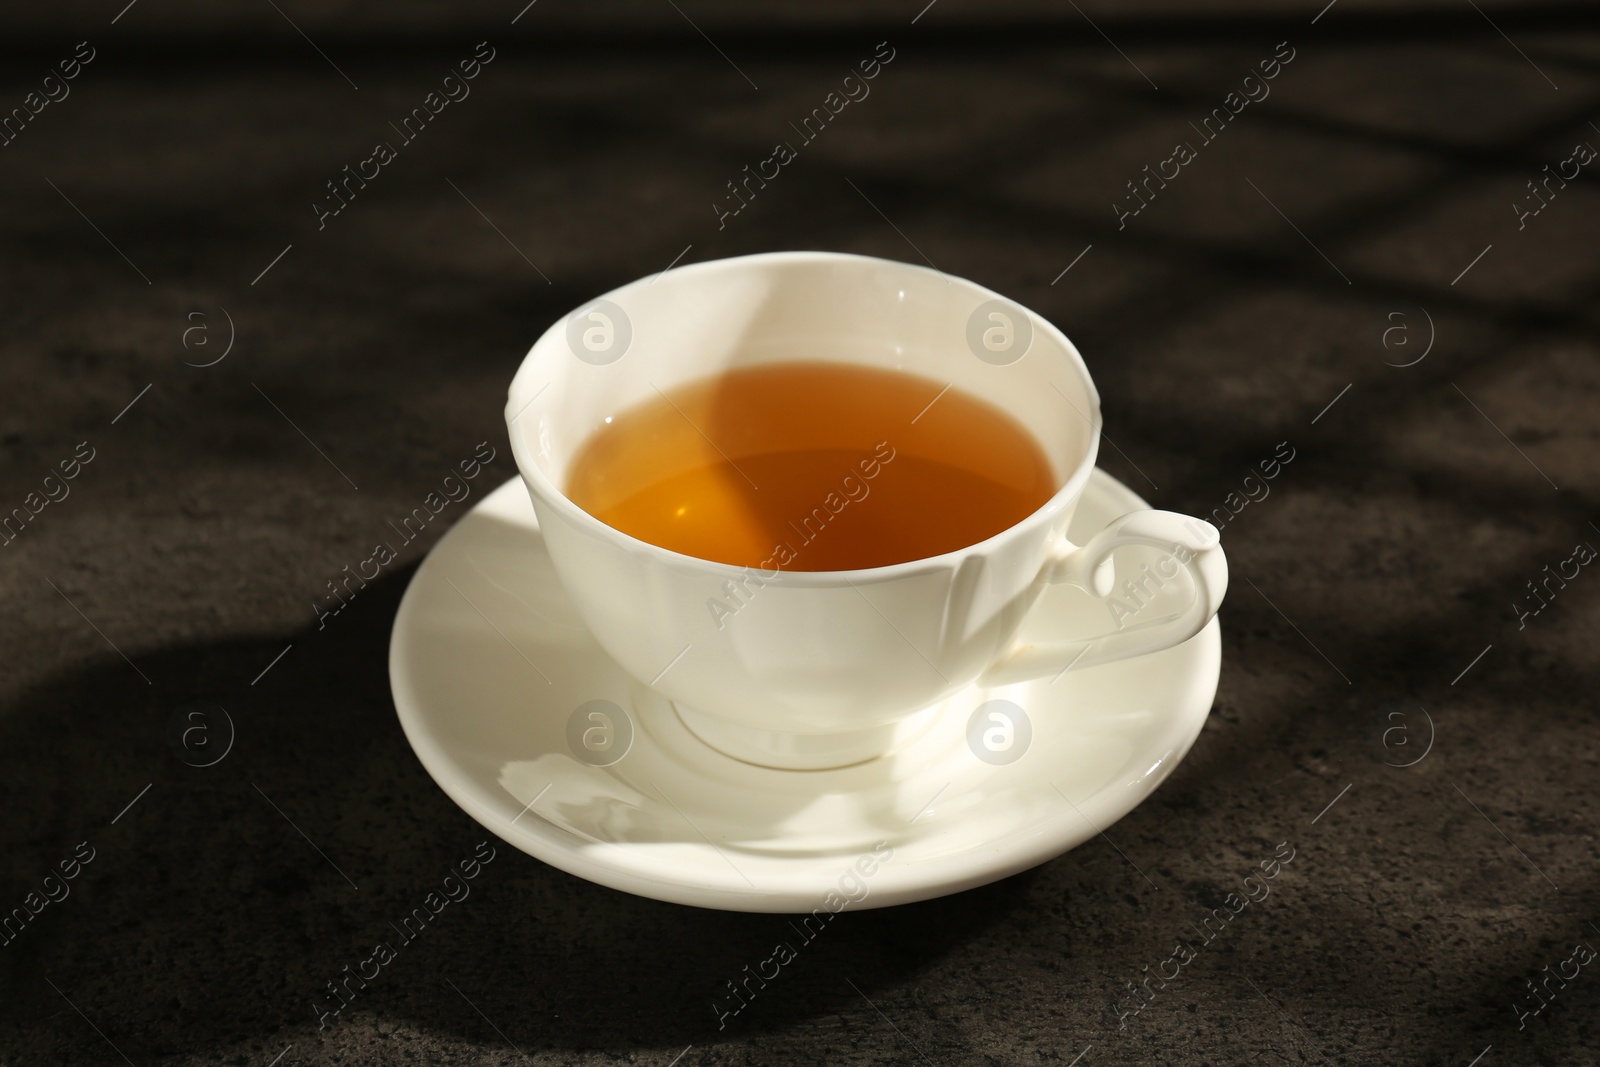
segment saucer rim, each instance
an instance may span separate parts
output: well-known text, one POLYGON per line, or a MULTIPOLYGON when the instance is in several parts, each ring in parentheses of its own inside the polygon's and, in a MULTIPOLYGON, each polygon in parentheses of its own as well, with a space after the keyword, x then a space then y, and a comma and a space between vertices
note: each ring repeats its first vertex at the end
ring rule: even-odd
MULTIPOLYGON (((428 725, 431 718, 406 677, 408 627, 422 593, 424 573, 468 521, 496 495, 522 479, 519 474, 488 493, 430 551, 408 583, 391 627, 388 663, 392 697, 404 736, 428 775, 459 808, 505 843, 555 868, 595 884, 660 901, 715 910, 785 914, 810 912, 827 892, 810 884, 803 888, 720 884, 700 878, 674 878, 637 860, 638 847, 619 843, 587 841, 544 817, 525 825, 513 825, 485 792, 481 779, 436 739, 428 725)), ((1186 757, 1203 729, 1220 682, 1221 646, 1219 619, 1215 617, 1188 642, 1149 656, 1167 655, 1186 648, 1195 659, 1183 669, 1191 677, 1179 707, 1148 730, 1151 739, 1165 743, 1154 770, 1120 774, 1100 785, 1087 797, 1055 816, 1040 818, 993 841, 940 859, 935 870, 924 860, 911 868, 885 864, 873 881, 871 895, 849 907, 856 910, 895 906, 941 897, 995 882, 1042 864, 1086 843, 1145 802, 1186 757)), ((796 860, 809 884, 823 868, 823 883, 835 879, 856 853, 842 852, 796 860)), ((1129 510, 1149 507, 1131 488, 1099 468, 1094 468, 1084 495, 1099 489, 1132 505, 1129 510)), ((772 774, 818 773, 771 770, 772 774)))

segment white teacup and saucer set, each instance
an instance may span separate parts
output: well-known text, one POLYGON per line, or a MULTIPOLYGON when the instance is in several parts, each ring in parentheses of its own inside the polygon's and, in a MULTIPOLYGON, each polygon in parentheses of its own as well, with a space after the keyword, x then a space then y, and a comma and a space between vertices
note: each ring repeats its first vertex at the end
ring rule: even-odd
POLYGON ((574 876, 653 899, 724 910, 790 913, 897 905, 966 890, 1033 867, 1091 839, 1150 795, 1187 753, 1208 715, 1221 668, 1217 608, 1227 588, 1227 566, 1214 528, 1196 519, 1154 509, 1095 465, 1102 424, 1098 395, 1078 350, 1054 325, 981 286, 920 267, 856 255, 794 251, 705 262, 632 283, 584 305, 540 336, 513 379, 505 415, 520 476, 489 494, 440 541, 416 571, 397 613, 390 644, 391 686, 403 731, 429 774, 466 813, 510 844, 574 876), (748 571, 642 542, 595 519, 563 494, 566 473, 585 439, 613 415, 676 387, 739 367, 817 359, 906 372, 987 400, 1021 423, 1045 452, 1058 489, 1038 511, 984 541, 941 555, 866 570, 765 572, 731 619, 711 610, 748 571))

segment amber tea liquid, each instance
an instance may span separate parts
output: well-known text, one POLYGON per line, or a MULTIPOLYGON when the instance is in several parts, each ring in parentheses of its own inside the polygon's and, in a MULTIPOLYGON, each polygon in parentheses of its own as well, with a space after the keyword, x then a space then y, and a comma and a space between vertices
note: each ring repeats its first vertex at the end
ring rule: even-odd
POLYGON ((1015 524, 1042 506, 1057 489, 1047 458, 1033 437, 1000 408, 935 381, 900 372, 839 363, 807 362, 745 367, 674 388, 613 416, 582 445, 568 473, 567 496, 599 520, 638 539, 697 558, 766 570, 825 571, 875 567, 930 557, 977 543, 1015 524))

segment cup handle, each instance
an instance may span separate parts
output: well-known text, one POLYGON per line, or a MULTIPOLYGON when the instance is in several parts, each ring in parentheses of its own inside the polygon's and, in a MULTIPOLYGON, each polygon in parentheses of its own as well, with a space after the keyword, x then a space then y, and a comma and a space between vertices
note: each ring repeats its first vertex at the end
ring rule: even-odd
MULTIPOLYGON (((977 681, 981 685, 1002 685, 1159 651, 1186 641, 1204 628, 1218 610, 1228 585, 1228 569, 1218 530, 1210 524, 1183 514, 1154 510, 1132 512, 1115 520, 1081 547, 1062 537, 1045 565, 1041 578, 1052 584, 1067 583, 1103 600, 1115 593, 1109 554, 1123 545, 1145 545, 1169 551, 1152 571, 1163 584, 1186 569, 1194 591, 1192 600, 1184 610, 1131 624, 1095 638, 1035 643, 1018 642, 1000 656, 977 681)), ((1108 612, 1116 619, 1117 613, 1108 603, 1108 612)))

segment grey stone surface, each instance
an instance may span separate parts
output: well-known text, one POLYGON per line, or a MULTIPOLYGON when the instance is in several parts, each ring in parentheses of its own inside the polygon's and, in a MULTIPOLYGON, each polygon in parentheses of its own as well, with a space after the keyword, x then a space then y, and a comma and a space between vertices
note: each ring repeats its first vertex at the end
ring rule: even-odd
POLYGON ((1581 541, 1597 546, 1597 191, 1588 167, 1521 228, 1512 205, 1582 140, 1600 148, 1600 31, 1580 6, 1235 4, 1050 7, 904 4, 684 8, 715 46, 666 8, 522 5, 284 5, 316 47, 273 12, 142 1, 118 17, 118 1, 7 11, 0 110, 10 110, 85 38, 96 58, 1 151, 0 507, 18 506, 83 441, 95 457, 0 553, 7 610, 0 634, 0 910, 10 911, 84 841, 94 858, 0 953, 1 1064, 535 1063, 1102 1063, 1577 1064, 1593 1062, 1600 975, 1581 969, 1536 1017, 1525 982, 1596 945, 1595 712, 1600 581, 1587 567, 1520 625, 1512 605, 1581 541), (461 509, 448 510, 390 573, 319 631, 311 602, 483 439, 501 450, 479 489, 512 473, 499 417, 505 384, 533 337, 583 298, 664 267, 688 246, 685 262, 768 249, 825 247, 922 262, 983 282, 1053 319, 1084 349, 1106 402, 1108 469, 1163 507, 1206 515, 1284 440, 1296 459, 1222 530, 1233 568, 1217 706, 1192 753, 1154 797, 1091 844, 1004 883, 927 904, 847 915, 724 1030, 708 1006, 721 981, 769 954, 784 921, 668 906, 588 885, 502 846, 471 890, 325 1030, 312 1000, 487 836, 430 782, 399 733, 386 685, 387 631, 409 570, 461 509), (883 39, 897 50, 867 99, 849 108, 724 229, 711 206, 883 39), (497 55, 472 86, 320 231, 311 204, 486 37, 497 55), (1124 228, 1113 208, 1146 164, 1154 167, 1283 40, 1295 59, 1124 228), (1136 1016, 1127 989, 1285 840, 1296 860, 1136 1016), (168 744, 173 714, 197 698, 225 707, 237 736, 224 759, 198 768, 168 744))

